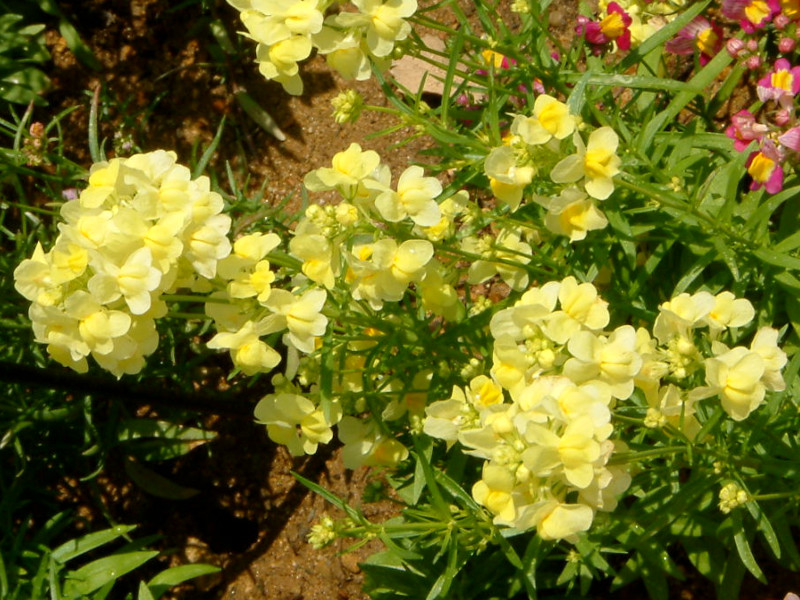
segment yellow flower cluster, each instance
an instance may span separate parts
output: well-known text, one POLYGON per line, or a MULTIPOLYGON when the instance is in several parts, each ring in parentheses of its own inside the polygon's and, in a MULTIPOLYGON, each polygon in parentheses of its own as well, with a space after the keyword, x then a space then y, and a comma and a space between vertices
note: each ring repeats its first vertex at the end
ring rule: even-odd
POLYGON ((406 20, 417 11, 417 0, 351 0, 350 5, 354 10, 342 10, 326 17, 325 13, 332 4, 331 0, 227 0, 231 5, 241 12, 241 19, 247 30, 246 35, 257 42, 256 55, 260 72, 267 78, 279 82, 289 94, 302 95, 303 87, 298 64, 309 57, 313 49, 325 55, 329 65, 347 79, 364 80, 370 78, 373 63, 383 70, 387 67, 396 42, 406 39, 410 32, 410 26, 406 20))
POLYGON ((693 406, 699 399, 718 396, 724 410, 735 420, 743 419, 762 402, 766 390, 781 390, 785 387, 780 371, 787 357, 777 346, 778 331, 764 326, 757 332, 750 348, 726 346, 717 340, 725 329, 745 326, 753 319, 753 306, 729 292, 681 294, 660 306, 660 313, 654 325, 655 339, 646 329, 623 325, 606 334, 610 317, 607 306, 591 283, 578 283, 573 276, 528 289, 515 304, 494 314, 489 325, 494 340, 491 378, 479 374, 467 388, 454 387, 451 398, 427 406, 423 431, 449 444, 460 443, 465 452, 485 460, 482 479, 473 486, 473 497, 493 514, 495 523, 523 530, 535 528, 544 539, 572 539, 576 533, 589 529, 596 511, 614 510, 617 496, 629 486, 630 476, 621 468, 607 465, 610 457, 620 444, 612 441, 611 409, 616 401, 629 399, 637 386, 641 389, 649 407, 643 425, 652 428, 672 425, 691 438, 699 429, 693 406), (694 332, 708 328, 702 341, 694 332), (699 387, 701 369, 707 385, 699 387))
POLYGON ((14 272, 16 289, 32 303, 29 312, 37 342, 47 344, 48 353, 58 362, 80 372, 87 372, 89 355, 104 368, 117 376, 138 372, 159 343, 154 320, 167 312, 161 294, 192 286, 197 278, 213 279, 219 261, 229 254, 231 246, 227 236, 232 219, 222 213, 223 199, 210 189, 206 176, 192 180, 187 167, 177 164, 174 152, 157 151, 95 164, 91 170, 88 187, 77 198, 62 205, 59 237, 48 253, 38 244, 31 258, 22 262, 14 272))
POLYGON ((291 253, 302 261, 302 272, 312 281, 329 289, 338 284, 349 288, 353 299, 365 302, 374 310, 379 310, 385 302, 399 302, 411 284, 415 285, 426 308, 447 318, 454 318, 463 308, 443 266, 434 257, 434 247, 425 232, 435 227, 447 229, 448 216, 458 212, 459 199, 448 199, 439 204, 436 198, 442 194, 442 186, 434 177, 426 177, 422 167, 412 166, 405 169, 393 187, 391 172, 374 150, 363 151, 359 144, 352 143, 348 149, 335 155, 331 166, 317 169, 306 176, 305 185, 311 192, 337 191, 343 201, 333 206, 310 206, 296 229, 289 246, 291 253), (404 224, 411 229, 411 238, 400 241, 386 235, 381 223, 404 224))
POLYGON ((586 144, 578 130, 578 118, 571 114, 567 105, 545 93, 536 97, 531 116, 516 115, 512 123, 509 135, 502 146, 492 149, 483 165, 494 196, 515 210, 520 206, 527 188, 541 172, 549 172, 550 181, 557 184, 570 184, 554 196, 531 195, 531 199, 547 208, 545 226, 556 235, 567 235, 572 242, 584 239, 589 231, 601 229, 607 225, 607 220, 595 202, 607 199, 614 190, 613 177, 618 174, 621 160, 616 153, 619 141, 617 134, 609 127, 602 127, 592 132, 586 144), (565 157, 562 141, 571 138, 576 152, 565 157))

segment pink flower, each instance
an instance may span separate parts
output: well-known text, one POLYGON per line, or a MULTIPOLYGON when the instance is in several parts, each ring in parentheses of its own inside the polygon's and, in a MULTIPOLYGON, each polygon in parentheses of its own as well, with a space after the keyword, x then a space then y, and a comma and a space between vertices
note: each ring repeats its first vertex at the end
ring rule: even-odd
POLYGON ((723 48, 722 31, 718 24, 713 24, 703 17, 698 15, 671 40, 666 45, 666 50, 675 54, 684 55, 694 54, 695 50, 700 52, 700 63, 704 65, 723 48))
POLYGON ((750 143, 754 140, 760 141, 768 131, 768 126, 756 122, 753 114, 746 110, 742 110, 731 117, 731 125, 725 131, 726 136, 734 140, 734 146, 737 151, 741 152, 745 150, 750 143))
POLYGON ((796 67, 792 67, 788 60, 781 58, 775 62, 773 71, 768 74, 758 81, 757 92, 759 99, 765 102, 771 99, 784 103, 787 99, 790 105, 794 97, 800 90, 800 66, 796 67))
POLYGON ((622 50, 629 50, 631 45, 631 36, 629 28, 632 22, 631 18, 620 5, 615 2, 610 2, 607 9, 607 16, 597 23, 584 18, 579 17, 577 30, 579 34, 583 34, 588 42, 596 46, 601 46, 616 40, 618 48, 622 50))
POLYGON ((771 140, 765 140, 759 151, 754 152, 749 156, 746 164, 747 172, 752 178, 752 182, 750 186, 750 190, 758 190, 763 186, 769 194, 775 194, 782 190, 783 182, 783 170, 781 166, 782 158, 779 150, 771 140))
POLYGON ((796 152, 800 152, 800 126, 795 126, 778 137, 778 142, 784 147, 796 152))
POLYGON ((722 14, 728 18, 738 21, 745 32, 752 33, 757 29, 763 28, 781 10, 777 0, 723 0, 722 7, 722 14))

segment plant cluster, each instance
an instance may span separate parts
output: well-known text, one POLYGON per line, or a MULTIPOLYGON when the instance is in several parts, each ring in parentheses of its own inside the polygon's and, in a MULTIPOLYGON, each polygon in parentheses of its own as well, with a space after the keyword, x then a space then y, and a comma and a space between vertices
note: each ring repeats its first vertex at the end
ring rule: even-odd
POLYGON ((57 237, 47 248, 39 243, 14 271, 14 286, 27 301, 35 338, 56 362, 84 374, 93 362, 118 377, 148 371, 147 359, 181 319, 198 325, 207 348, 229 354, 232 379, 268 378, 273 389, 254 405, 255 420, 294 457, 309 454, 338 438, 346 468, 374 467, 403 509, 396 518, 377 524, 312 482, 300 479, 343 511, 343 519, 322 518, 308 538, 320 548, 338 538, 382 539, 387 549, 363 565, 373 598, 537 597, 544 590, 586 594, 594 579, 610 578, 617 587, 641 577, 653 599, 668 598, 667 576, 682 576, 672 557, 678 548, 723 598, 737 592, 746 571, 763 581, 762 555, 798 571, 800 556, 791 532, 800 522, 797 391, 800 273, 796 159, 799 148, 796 1, 604 2, 572 23, 577 42, 566 48, 548 26, 549 2, 517 0, 508 7, 477 0, 471 17, 454 1, 421 8, 413 1, 230 0, 257 46, 258 70, 293 94, 303 93, 299 64, 316 48, 346 78, 377 78, 391 106, 369 106, 353 91, 342 92, 333 105, 342 128, 368 110, 392 111, 403 126, 434 141, 426 162, 394 172, 379 154, 353 142, 304 176, 304 209, 292 224, 264 218, 235 228, 231 216, 238 203, 164 149, 96 162, 80 195, 60 205, 57 237), (384 71, 404 51, 429 62, 444 91, 438 107, 422 101, 424 79, 417 90, 394 86, 384 71), (421 35, 427 29, 448 35, 444 52, 426 46, 421 35), (733 98, 754 100, 728 122, 721 109, 733 98), (446 11, 460 26, 446 25, 439 11, 446 11))

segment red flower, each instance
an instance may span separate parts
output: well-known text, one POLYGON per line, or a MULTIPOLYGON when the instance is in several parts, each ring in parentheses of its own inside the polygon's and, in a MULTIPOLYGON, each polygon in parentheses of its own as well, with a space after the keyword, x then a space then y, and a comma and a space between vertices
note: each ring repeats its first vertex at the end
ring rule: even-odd
POLYGON ((615 41, 619 49, 624 50, 630 49, 631 43, 631 36, 629 28, 632 22, 631 18, 620 5, 614 2, 608 4, 607 16, 598 22, 590 21, 585 18, 579 18, 578 33, 583 34, 588 42, 596 46, 602 46, 615 41))

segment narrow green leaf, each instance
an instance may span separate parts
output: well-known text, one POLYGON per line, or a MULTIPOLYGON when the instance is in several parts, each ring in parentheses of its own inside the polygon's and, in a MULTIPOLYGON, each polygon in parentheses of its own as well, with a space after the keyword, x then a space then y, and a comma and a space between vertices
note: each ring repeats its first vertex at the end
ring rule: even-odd
POLYGON ((753 554, 747 534, 741 521, 740 517, 736 515, 733 520, 733 524, 735 529, 734 538, 735 545, 740 559, 745 568, 757 579, 761 582, 767 584, 766 579, 753 554))
POLYGON ((88 534, 79 538, 69 541, 56 548, 52 553, 53 559, 63 564, 83 554, 113 541, 118 538, 123 536, 134 530, 138 526, 120 525, 115 527, 101 531, 88 534))
POLYGON ((362 524, 366 522, 362 514, 352 507, 345 501, 316 483, 304 477, 293 471, 290 471, 293 477, 299 481, 303 485, 326 500, 333 505, 344 511, 354 522, 362 524))
POLYGON ((100 84, 94 90, 92 101, 90 105, 90 109, 88 125, 88 142, 91 159, 95 163, 105 161, 105 156, 99 143, 98 134, 98 116, 99 104, 100 84))
POLYGON ((159 573, 150 580, 147 584, 154 600, 158 600, 168 589, 191 579, 219 572, 220 568, 212 565, 204 564, 188 564, 169 568, 159 573))
POLYGON ((568 81, 584 82, 586 84, 610 87, 621 87, 633 89, 679 92, 691 92, 698 93, 702 92, 703 88, 695 88, 683 81, 649 76, 594 72, 588 72, 584 74, 571 75, 564 78, 568 81))
POLYGON ((800 270, 800 258, 795 257, 766 248, 761 248, 752 252, 756 257, 765 262, 777 266, 782 267, 788 270, 800 270))
POLYGON ((699 257, 685 272, 674 288, 674 294, 679 294, 687 290, 697 278, 702 274, 706 267, 714 261, 718 255, 718 250, 715 248, 710 248, 707 252, 699 257))
POLYGON ((147 585, 142 581, 140 581, 138 591, 137 600, 156 600, 147 585))
POLYGON ((88 595, 106 585, 115 581, 122 576, 137 568, 158 555, 158 551, 140 551, 113 555, 93 561, 74 571, 70 571, 67 575, 67 579, 64 590, 66 596, 78 597, 88 595))
POLYGON ((59 31, 70 49, 73 53, 83 64, 96 71, 102 71, 102 66, 89 47, 84 43, 75 27, 64 18, 62 17, 59 23, 59 31))
POLYGON ((197 178, 203 174, 207 166, 217 149, 221 140, 224 128, 226 117, 223 115, 215 135, 208 147, 204 152, 192 171, 192 179, 197 178))
POLYGON ((181 500, 190 498, 198 494, 199 490, 179 485, 165 477, 148 468, 136 461, 126 458, 124 465, 126 472, 134 482, 146 492, 157 497, 174 500, 181 500))
POLYGON ((236 91, 234 96, 240 106, 253 121, 268 133, 280 141, 285 141, 286 137, 275 121, 250 95, 243 91, 236 91))
POLYGON ((756 500, 751 500, 746 503, 748 511, 756 523, 759 531, 763 534, 764 538, 777 560, 781 560, 782 554, 781 547, 774 528, 756 500))
POLYGON ((697 16, 701 14, 711 2, 711 0, 706 0, 694 4, 681 11, 679 15, 669 23, 657 31, 637 47, 631 50, 619 63, 618 71, 622 71, 641 62, 647 54, 670 39, 697 16))

